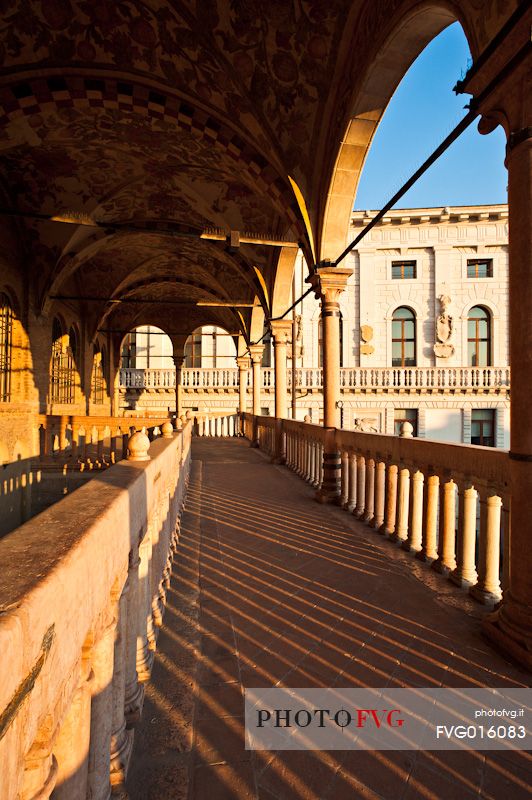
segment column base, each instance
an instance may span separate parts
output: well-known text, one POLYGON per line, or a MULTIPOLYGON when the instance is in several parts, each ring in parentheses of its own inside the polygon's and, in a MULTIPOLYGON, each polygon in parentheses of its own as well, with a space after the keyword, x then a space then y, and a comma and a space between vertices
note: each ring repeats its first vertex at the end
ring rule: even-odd
POLYGON ((429 555, 421 549, 420 551, 416 553, 415 558, 420 561, 424 563, 432 564, 437 558, 437 556, 431 556, 429 555))
POLYGON ((323 477, 321 485, 316 494, 315 498, 319 503, 340 505, 342 496, 341 477, 341 460, 339 452, 323 453, 323 477))
POLYGON ((400 545, 401 549, 407 552, 414 553, 416 554, 416 558, 421 551, 421 549, 419 546, 413 545, 407 540, 405 540, 400 545))
POLYGON ((471 587, 475 585, 477 581, 476 575, 472 575, 471 578, 465 577, 456 569, 448 573, 448 579, 453 583, 461 588, 467 588, 471 587))
POLYGON ((327 488, 324 483, 316 492, 315 495, 315 500, 320 503, 325 504, 332 504, 340 506, 341 504, 341 494, 340 490, 333 487, 327 488))
POLYGON ((532 671, 532 613, 529 607, 524 606, 506 595, 500 607, 494 612, 488 615, 482 622, 482 631, 492 644, 526 669, 532 671))
MULTIPOLYGON (((443 560, 439 557, 431 563, 431 569, 432 569, 440 574, 445 575, 449 575, 449 573, 455 570, 456 566, 451 567, 445 564, 443 560)), ((458 585, 462 585, 459 582, 458 585)))
POLYGON ((126 727, 129 729, 133 728, 140 721, 145 693, 145 688, 138 680, 135 685, 130 688, 126 686, 125 711, 126 727))
POLYGON ((115 750, 111 750, 110 771, 110 781, 112 789, 122 786, 125 782, 129 765, 134 739, 133 731, 124 728, 120 735, 120 740, 115 750))
POLYGON ((481 603, 485 605, 494 606, 500 602, 502 595, 487 591, 482 589, 477 584, 470 587, 469 594, 476 600, 481 603))
POLYGON ((401 545, 407 542, 407 535, 401 535, 396 531, 394 531, 389 537, 390 541, 397 543, 401 545))

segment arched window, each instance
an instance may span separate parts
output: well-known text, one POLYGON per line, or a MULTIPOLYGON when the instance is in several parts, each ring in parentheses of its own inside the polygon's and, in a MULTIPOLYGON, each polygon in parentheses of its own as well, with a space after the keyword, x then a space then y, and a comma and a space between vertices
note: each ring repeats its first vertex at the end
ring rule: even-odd
POLYGON ((0 292, 0 402, 9 402, 11 389, 11 372, 12 350, 13 322, 13 312, 9 298, 6 294, 0 292))
POLYGON ((184 364, 185 368, 201 368, 202 352, 202 333, 200 331, 189 336, 186 342, 184 350, 185 360, 184 364))
POLYGON ((50 374, 50 402, 54 403, 71 404, 74 400, 74 381, 75 369, 73 356, 69 341, 69 336, 64 331, 62 323, 58 318, 54 318, 52 328, 52 348, 50 374))
POLYGON ((416 318, 414 313, 410 308, 404 307, 399 307, 394 312, 392 318, 392 366, 397 367, 405 367, 416 366, 416 318))
POLYGON ((104 351, 102 351, 97 344, 94 347, 93 366, 91 380, 91 399, 94 404, 104 404, 105 388, 105 374, 104 351))
POLYGON ((491 363, 491 319, 489 311, 485 308, 481 306, 475 306, 470 309, 468 317, 468 365, 476 367, 481 366, 489 366, 491 363))

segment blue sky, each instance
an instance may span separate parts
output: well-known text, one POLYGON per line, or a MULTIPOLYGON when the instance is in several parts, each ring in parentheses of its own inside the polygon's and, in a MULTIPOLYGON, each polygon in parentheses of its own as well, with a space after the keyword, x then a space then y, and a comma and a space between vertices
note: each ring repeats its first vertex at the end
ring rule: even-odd
MULTIPOLYGON (((429 44, 409 70, 392 98, 374 138, 361 178, 355 204, 356 209, 379 209, 448 134, 465 114, 464 106, 468 101, 469 95, 456 96, 451 89, 466 70, 470 56, 468 45, 460 25, 455 22, 429 44)), ((500 127, 487 136, 479 135, 475 121, 399 202, 396 207, 445 206, 506 202, 507 171, 504 167, 505 135, 500 127)))

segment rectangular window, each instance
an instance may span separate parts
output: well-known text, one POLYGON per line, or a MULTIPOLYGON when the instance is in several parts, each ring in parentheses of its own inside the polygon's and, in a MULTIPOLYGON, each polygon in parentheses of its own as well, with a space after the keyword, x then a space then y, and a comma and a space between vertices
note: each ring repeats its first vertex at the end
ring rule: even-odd
POLYGON ((467 278, 489 278, 493 277, 493 259, 467 259, 467 278))
POLYGON ((395 435, 399 436, 401 432, 401 425, 405 422, 409 422, 413 427, 413 435, 415 438, 418 434, 418 409, 394 409, 394 431, 395 435))
POLYGON ((392 279, 415 279, 417 276, 416 260, 412 261, 392 261, 392 279))
POLYGON ((495 446, 495 409, 473 409, 471 413, 471 444, 491 447, 495 446))

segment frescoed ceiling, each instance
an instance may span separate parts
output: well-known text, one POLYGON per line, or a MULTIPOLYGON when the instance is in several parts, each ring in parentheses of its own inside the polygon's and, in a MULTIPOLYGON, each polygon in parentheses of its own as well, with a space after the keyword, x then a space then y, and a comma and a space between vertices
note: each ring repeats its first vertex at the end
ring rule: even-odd
MULTIPOLYGON (((280 251, 280 246, 245 244, 236 249, 199 237, 209 228, 252 232, 269 240, 299 242, 310 264, 320 257, 311 240, 319 241, 326 197, 338 151, 356 99, 357 90, 383 42, 405 13, 415 13, 416 0, 56 0, 4 0, 0 7, 0 183, 9 208, 23 217, 25 255, 31 266, 34 312, 47 314, 56 296, 93 298, 82 306, 93 332, 104 324, 127 324, 145 313, 116 299, 157 300, 155 316, 179 314, 184 326, 213 320, 229 329, 249 325, 251 309, 243 307, 239 313, 222 305, 201 311, 196 302, 262 303, 268 315, 280 251), (53 215, 93 223, 76 226, 47 219, 53 215), (166 299, 176 303, 171 312, 161 303, 166 299)), ((511 0, 502 11, 497 0, 461 0, 461 13, 477 32, 477 49, 515 5, 511 0)))

